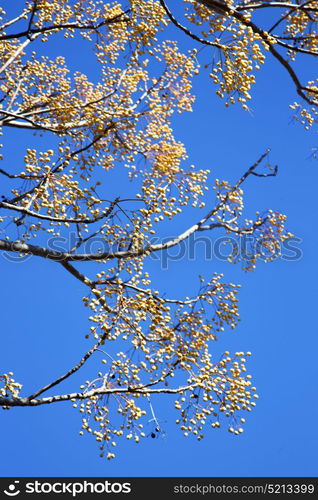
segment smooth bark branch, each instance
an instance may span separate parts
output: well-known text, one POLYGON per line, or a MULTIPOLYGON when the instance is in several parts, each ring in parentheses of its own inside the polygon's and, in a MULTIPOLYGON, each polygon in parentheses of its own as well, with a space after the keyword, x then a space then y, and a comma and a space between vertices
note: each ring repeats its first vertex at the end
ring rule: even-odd
POLYGON ((15 60, 31 42, 35 40, 40 34, 35 34, 31 36, 20 45, 15 52, 3 65, 0 69, 0 74, 4 72, 15 60))
POLYGON ((32 401, 45 392, 64 381, 64 380, 68 378, 78 371, 86 362, 92 355, 103 343, 107 336, 107 331, 100 338, 98 342, 90 349, 74 367, 66 372, 66 373, 49 384, 38 390, 27 398, 32 401))
POLYGON ((20 38, 25 37, 29 37, 33 35, 39 35, 48 32, 53 31, 57 31, 65 29, 88 30, 96 31, 102 27, 116 22, 122 22, 126 20, 121 18, 126 15, 131 11, 128 8, 127 10, 110 19, 108 19, 97 24, 84 24, 82 25, 78 23, 65 23, 57 24, 40 28, 30 28, 30 26, 27 30, 17 33, 11 34, 7 34, 0 36, 0 40, 7 40, 20 38))
POLYGON ((103 219, 108 217, 111 213, 115 205, 119 199, 116 199, 110 206, 107 210, 104 210, 100 216, 93 218, 70 218, 54 217, 49 215, 45 215, 32 211, 25 207, 15 205, 5 202, 0 202, 0 207, 9 210, 16 211, 22 214, 29 216, 34 217, 38 219, 51 221, 63 223, 82 224, 92 224, 97 222, 103 219))
POLYGON ((180 394, 196 387, 200 384, 197 383, 187 385, 174 388, 163 387, 157 388, 151 388, 140 386, 110 387, 105 387, 89 391, 85 393, 77 392, 66 394, 40 398, 38 399, 31 399, 27 397, 14 397, 8 398, 4 397, 0 397, 0 406, 9 407, 26 406, 37 406, 59 402, 74 400, 84 400, 105 395, 120 394, 132 395, 137 394, 147 396, 154 394, 180 394))
MULTIPOLYGON (((37 123, 33 120, 29 118, 23 113, 19 114, 4 110, 0 109, 0 113, 5 115, 8 117, 0 121, 0 126, 5 127, 11 127, 35 130, 43 130, 51 132, 57 134, 65 133, 73 129, 81 128, 88 125, 87 121, 83 120, 77 123, 71 122, 67 122, 62 125, 58 123, 47 126, 40 123, 37 123)), ((35 113, 29 113, 27 114, 33 116, 40 113, 33 112, 35 113)), ((48 110, 41 110, 41 114, 50 111, 48 110)))
POLYGON ((216 47, 222 49, 224 48, 224 46, 218 42, 214 42, 209 40, 203 39, 199 37, 184 26, 175 18, 170 10, 164 0, 159 0, 160 3, 167 15, 170 20, 177 28, 181 29, 184 33, 200 43, 203 44, 216 47))
POLYGON ((302 4, 297 4, 286 2, 263 2, 261 3, 257 3, 244 5, 240 5, 235 8, 235 10, 240 11, 249 10, 253 10, 265 8, 280 8, 297 10, 304 11, 313 12, 317 12, 318 10, 317 8, 311 7, 306 4, 311 2, 305 2, 302 4))
MULTIPOLYGON (((10 26, 11 26, 22 19, 28 13, 32 7, 29 7, 24 10, 23 10, 21 14, 14 18, 5 22, 4 24, 0 26, 0 30, 3 31, 10 26)), ((0 38, 1 40, 1 36, 0 38)))
POLYGON ((290 51, 296 51, 300 53, 302 53, 313 56, 318 56, 318 52, 312 51, 308 49, 305 49, 300 47, 296 47, 288 44, 280 40, 280 37, 276 36, 277 35, 272 35, 275 39, 277 42, 277 44, 285 48, 290 51))

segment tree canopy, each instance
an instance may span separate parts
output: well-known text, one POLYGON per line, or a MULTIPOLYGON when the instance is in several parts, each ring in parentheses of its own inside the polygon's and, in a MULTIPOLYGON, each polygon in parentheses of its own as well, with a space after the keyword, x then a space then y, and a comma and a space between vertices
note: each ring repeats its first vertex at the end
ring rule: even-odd
POLYGON ((164 0, 133 0, 118 2, 90 0, 32 0, 24 3, 19 12, 1 11, 0 44, 0 122, 4 143, 0 173, 4 187, 0 205, 1 240, 0 249, 7 259, 39 258, 52 260, 74 279, 80 280, 84 293, 83 304, 89 312, 91 327, 86 336, 91 346, 79 361, 65 373, 45 385, 46 374, 34 393, 10 372, 1 375, 0 404, 5 410, 17 406, 34 406, 69 401, 80 410, 83 418, 81 431, 93 434, 100 447, 101 457, 114 458, 113 446, 121 435, 137 442, 146 435, 144 425, 150 418, 153 423, 152 435, 162 430, 151 400, 153 395, 174 395, 174 406, 181 413, 176 422, 185 435, 192 434, 200 441, 207 426, 220 427, 223 422, 234 435, 243 432, 244 415, 254 407, 258 395, 245 365, 249 352, 224 353, 217 362, 212 358, 213 342, 226 327, 235 328, 239 319, 237 285, 225 281, 222 274, 200 276, 200 286, 191 297, 167 297, 164 290, 155 290, 147 265, 148 258, 188 241, 191 236, 216 230, 237 238, 247 235, 252 237, 249 252, 242 254, 234 249, 228 260, 241 264, 246 271, 254 270, 259 258, 271 261, 291 234, 285 228, 286 216, 271 209, 250 220, 244 217, 243 184, 252 176, 260 178, 275 177, 279 168, 268 161, 268 149, 252 161, 233 184, 216 178, 214 184, 214 197, 207 206, 205 194, 210 187, 209 171, 190 164, 185 145, 174 135, 175 114, 192 112, 195 102, 193 79, 202 71, 227 107, 238 104, 247 111, 257 73, 269 58, 274 58, 288 75, 295 90, 295 101, 290 103, 292 114, 308 129, 317 122, 318 89, 317 80, 305 81, 301 70, 302 59, 314 61, 318 54, 317 38, 318 0, 302 2, 214 0, 187 0, 178 3, 164 0), (85 50, 85 58, 98 68, 97 82, 87 74, 72 71, 64 54, 54 58, 43 54, 54 40, 64 37, 65 50, 74 37, 85 50), (85 384, 69 393, 63 393, 63 381, 70 378, 94 355, 98 369, 85 384), (19 164, 12 164, 5 139, 12 134, 27 134, 29 143, 19 164), (184 216, 184 231, 171 237, 165 231, 166 223, 182 216, 191 207, 196 223, 184 216), (119 168, 130 183, 124 184, 120 196, 112 197, 112 172, 119 168), (181 47, 172 37, 176 30, 183 35, 189 48, 181 47))

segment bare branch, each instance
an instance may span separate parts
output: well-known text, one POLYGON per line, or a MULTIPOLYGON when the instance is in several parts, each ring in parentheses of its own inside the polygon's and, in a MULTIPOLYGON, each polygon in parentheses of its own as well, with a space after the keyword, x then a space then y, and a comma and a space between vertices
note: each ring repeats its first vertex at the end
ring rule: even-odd
POLYGON ((318 52, 302 48, 302 47, 290 45, 282 41, 279 36, 273 35, 272 35, 276 40, 278 45, 279 45, 289 50, 290 51, 295 52, 302 53, 313 56, 318 56, 318 52))
POLYGON ((236 11, 255 10, 265 8, 277 8, 292 9, 305 11, 316 12, 318 11, 318 8, 313 7, 305 5, 310 2, 306 2, 301 4, 295 4, 287 2, 263 2, 259 3, 252 3, 244 5, 238 5, 235 9, 236 11))
POLYGON ((196 383, 174 388, 165 387, 155 388, 145 388, 141 386, 111 387, 105 387, 88 391, 84 393, 78 392, 48 397, 44 397, 39 399, 31 399, 27 397, 14 397, 10 398, 0 397, 0 406, 7 407, 26 406, 36 406, 60 402, 78 400, 84 400, 105 395, 118 394, 124 394, 148 396, 152 394, 181 394, 198 386, 200 383, 196 383))

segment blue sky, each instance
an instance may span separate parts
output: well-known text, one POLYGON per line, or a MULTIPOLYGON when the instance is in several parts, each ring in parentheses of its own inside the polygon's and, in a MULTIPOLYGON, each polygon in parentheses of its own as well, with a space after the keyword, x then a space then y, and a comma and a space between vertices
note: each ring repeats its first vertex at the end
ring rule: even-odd
MULTIPOLYGON (((317 476, 318 414, 317 391, 317 268, 316 245, 318 162, 310 158, 311 148, 318 146, 316 134, 292 122, 289 104, 295 100, 295 92, 285 71, 271 60, 257 75, 257 83, 252 92, 252 113, 243 112, 238 106, 226 109, 223 102, 215 96, 213 87, 204 74, 195 80, 195 90, 198 96, 193 115, 181 115, 175 120, 176 136, 186 144, 191 163, 211 170, 210 183, 215 178, 223 178, 233 182, 269 147, 271 162, 280 166, 278 177, 265 179, 250 178, 245 186, 245 204, 248 215, 270 208, 279 210, 288 216, 287 228, 300 239, 301 258, 296 261, 277 260, 268 264, 260 263, 255 273, 245 273, 237 266, 215 260, 206 261, 199 250, 195 261, 184 260, 169 263, 169 268, 159 273, 156 282, 160 289, 174 296, 190 295, 196 288, 198 274, 210 275, 215 271, 224 273, 224 280, 243 285, 239 294, 241 322, 234 331, 225 330, 214 349, 218 351, 253 351, 248 366, 260 396, 256 409, 248 415, 243 436, 233 436, 225 429, 208 431, 201 443, 183 436, 173 422, 176 417, 166 398, 155 400, 156 411, 166 435, 137 444, 123 442, 118 444, 117 459, 111 462, 100 459, 95 440, 89 436, 79 437, 80 415, 70 404, 64 403, 36 408, 18 408, 1 412, 2 443, 1 476, 317 476)), ((0 372, 13 371, 28 393, 50 381, 76 363, 88 346, 84 338, 88 325, 86 310, 82 306, 83 286, 56 264, 34 257, 23 263, 11 263, 0 257, 2 341, 0 353, 0 372)), ((74 379, 64 384, 63 391, 75 390, 98 367, 92 359, 74 379)), ((14 161, 22 151, 16 145, 26 143, 21 132, 5 132, 4 141, 15 151, 10 158, 14 161)), ((73 69, 84 69, 83 53, 74 42, 67 54, 73 69)), ((196 213, 188 211, 175 227, 182 229, 198 217, 196 213)), ((48 48, 53 52, 65 55, 64 42, 48 48)), ((305 60, 301 69, 304 75, 314 69, 312 62, 305 60)), ((182 39, 180 33, 171 29, 171 38, 182 39)), ((93 77, 95 69, 93 65, 87 70, 93 77)), ((158 262, 149 264, 155 270, 158 262)), ((7 159, 6 168, 11 169, 7 159)))

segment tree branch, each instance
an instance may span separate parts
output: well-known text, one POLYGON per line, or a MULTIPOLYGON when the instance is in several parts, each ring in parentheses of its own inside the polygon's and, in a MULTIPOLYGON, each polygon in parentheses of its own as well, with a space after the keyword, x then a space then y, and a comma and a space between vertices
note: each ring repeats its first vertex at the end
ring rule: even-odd
POLYGON ((306 87, 302 85, 296 73, 293 69, 290 64, 276 49, 271 41, 271 36, 265 31, 260 28, 250 20, 246 19, 244 15, 237 11, 231 6, 226 5, 226 3, 219 0, 195 0, 211 10, 222 9, 226 13, 232 16, 244 25, 251 28, 253 32, 258 34, 266 44, 270 52, 273 56, 286 70, 289 74, 295 85, 297 93, 310 105, 318 105, 318 101, 313 100, 304 93, 307 91, 318 94, 318 91, 306 87))
POLYGON ((58 24, 44 27, 40 28, 30 28, 30 24, 27 30, 18 33, 12 34, 7 34, 0 36, 0 41, 3 40, 15 39, 25 37, 29 37, 33 35, 39 35, 51 31, 56 31, 64 29, 89 30, 96 31, 103 26, 111 24, 117 22, 123 22, 123 18, 122 20, 121 17, 129 13, 131 9, 127 9, 127 10, 117 15, 113 18, 101 22, 97 24, 84 24, 82 25, 75 22, 71 23, 58 24))
POLYGON ((59 384, 71 376, 79 370, 86 362, 92 355, 104 342, 111 327, 103 334, 95 345, 88 351, 86 353, 77 364, 63 375, 54 381, 40 389, 35 392, 30 396, 26 399, 33 400, 39 396, 53 387, 59 384))
POLYGON ((97 222, 103 219, 108 217, 119 200, 118 198, 111 203, 107 210, 104 210, 100 216, 93 218, 77 218, 79 219, 72 218, 68 218, 54 217, 49 215, 45 215, 32 211, 27 208, 21 206, 17 206, 6 202, 0 202, 0 208, 16 211, 24 215, 37 218, 38 219, 51 221, 64 223, 81 224, 92 224, 97 222))
POLYGON ((15 52, 3 65, 0 69, 0 74, 4 72, 15 60, 21 53, 27 45, 36 39, 39 35, 40 34, 35 34, 31 36, 20 45, 15 52))
POLYGON ((318 12, 318 8, 311 7, 306 5, 310 2, 306 2, 303 4, 295 4, 287 2, 263 2, 261 3, 256 3, 244 5, 238 5, 235 9, 236 11, 255 10, 265 8, 280 8, 298 10, 314 12, 318 12))
POLYGON ((196 383, 174 388, 165 387, 155 388, 145 388, 141 386, 111 387, 103 387, 82 393, 78 392, 41 398, 39 399, 31 399, 27 397, 14 397, 8 398, 4 397, 0 397, 0 406, 7 407, 14 407, 21 406, 26 407, 37 406, 59 402, 90 399, 95 397, 99 397, 104 395, 119 394, 141 395, 148 396, 152 394, 181 394, 198 386, 200 383, 196 383))
POLYGON ((196 41, 197 41, 202 44, 204 44, 209 46, 213 46, 222 49, 225 47, 221 44, 216 42, 213 42, 209 40, 203 39, 199 37, 184 26, 174 17, 164 0, 159 0, 159 2, 165 11, 168 17, 173 24, 178 28, 182 30, 185 34, 189 36, 196 41))

